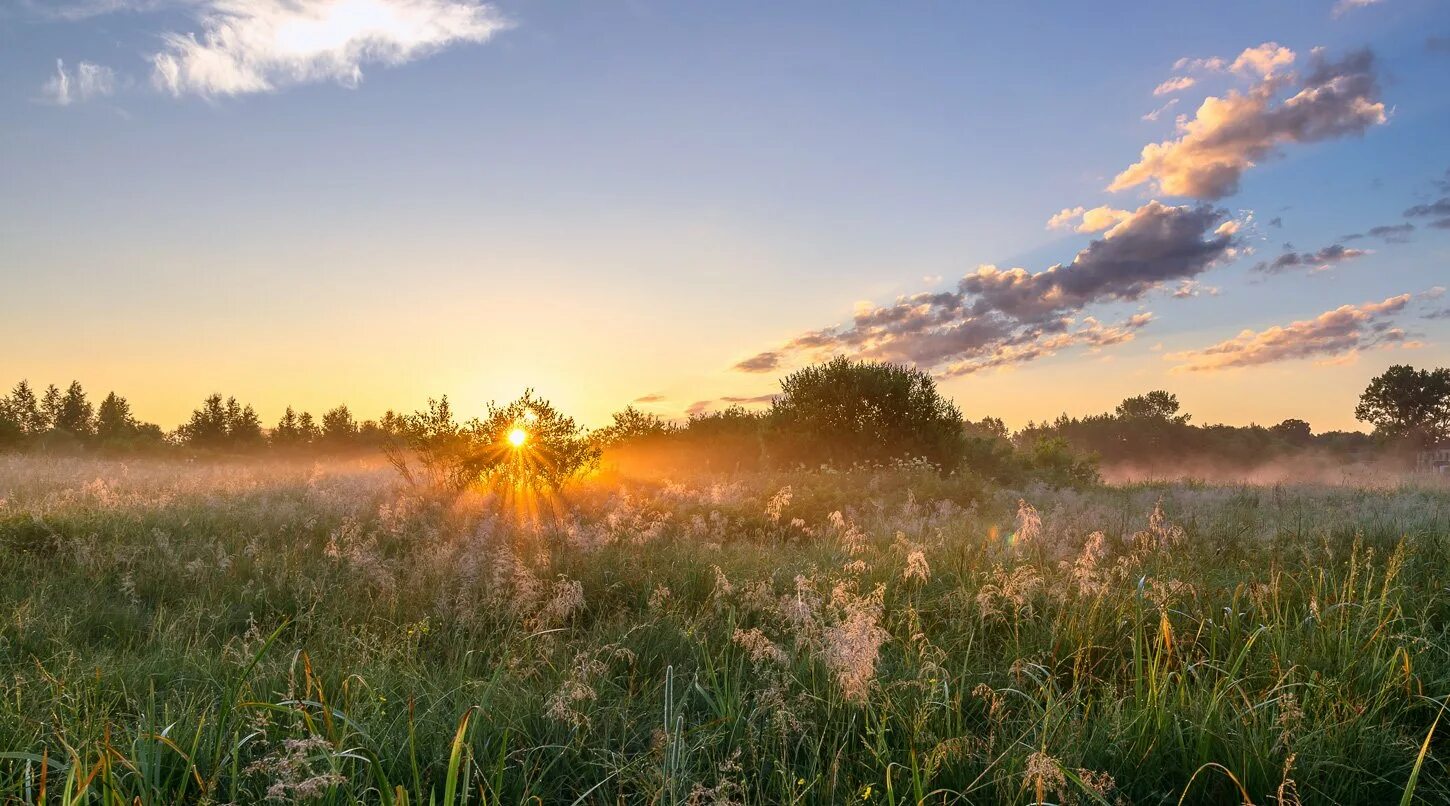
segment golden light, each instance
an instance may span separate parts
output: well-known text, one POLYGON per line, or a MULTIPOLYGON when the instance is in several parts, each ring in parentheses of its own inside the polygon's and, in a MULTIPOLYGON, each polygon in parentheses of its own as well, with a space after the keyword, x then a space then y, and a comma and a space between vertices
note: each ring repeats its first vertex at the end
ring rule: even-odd
POLYGON ((515 447, 522 447, 528 439, 528 434, 522 427, 515 427, 508 433, 507 438, 508 442, 515 447))

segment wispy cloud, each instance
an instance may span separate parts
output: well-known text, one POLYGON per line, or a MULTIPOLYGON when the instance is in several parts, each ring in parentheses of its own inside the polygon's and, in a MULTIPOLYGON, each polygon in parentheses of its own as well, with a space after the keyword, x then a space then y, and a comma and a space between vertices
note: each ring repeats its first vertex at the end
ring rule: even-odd
POLYGON ((1353 10, 1379 4, 1383 0, 1337 0, 1331 10, 1331 17, 1338 18, 1353 10))
POLYGON ((1285 143, 1309 143, 1357 134, 1386 121, 1385 105, 1381 102, 1372 54, 1366 49, 1331 63, 1317 49, 1312 55, 1309 73, 1301 80, 1278 72, 1293 62, 1293 53, 1271 42, 1243 52, 1229 68, 1260 77, 1250 90, 1205 99, 1192 119, 1181 120, 1177 139, 1146 145, 1138 161, 1117 175, 1108 188, 1116 191, 1149 184, 1166 194, 1216 200, 1236 192, 1241 175, 1254 164, 1270 157, 1285 143), (1279 102, 1280 91, 1293 84, 1296 92, 1279 102))
POLYGON ((1188 76, 1174 76, 1160 83, 1153 91, 1153 96, 1159 96, 1166 95, 1181 91, 1190 88, 1196 83, 1196 79, 1188 76))
POLYGON ((1251 270, 1261 274, 1278 274, 1301 268, 1307 269, 1312 273, 1326 270, 1337 264, 1370 254, 1368 250, 1346 247, 1341 244, 1333 244, 1312 252, 1287 252, 1272 261, 1259 262, 1251 270))
POLYGON ((1113 326, 1075 317, 1091 304, 1134 301, 1167 284, 1193 279, 1220 260, 1235 255, 1236 235, 1222 226, 1227 212, 1209 207, 1169 206, 1153 201, 1132 212, 1079 252, 1070 264, 1053 266, 1041 272, 984 266, 962 278, 954 291, 910 295, 885 306, 867 306, 858 310, 849 325, 807 332, 776 349, 761 353, 736 365, 737 371, 770 372, 791 361, 844 353, 941 369, 943 374, 965 374, 989 367, 1024 362, 1074 346, 1099 347, 1126 341, 1152 317, 1145 313, 1113 326))
POLYGON ((362 79, 364 65, 397 65, 420 58, 454 44, 485 41, 509 25, 491 6, 472 0, 197 0, 195 10, 202 31, 198 34, 165 33, 163 49, 152 56, 154 85, 173 95, 222 96, 274 91, 290 85, 329 81, 355 87, 362 79))
POLYGON ((73 70, 68 70, 63 60, 56 59, 56 74, 46 81, 42 88, 43 98, 49 102, 63 106, 113 94, 115 90, 116 80, 114 72, 111 68, 84 61, 79 62, 73 70))
POLYGON ((1393 323, 1414 297, 1410 294, 1402 294, 1379 302, 1342 306, 1313 318, 1259 331, 1245 330, 1235 337, 1203 349, 1168 354, 1165 358, 1177 363, 1173 371, 1188 372, 1206 372, 1310 358, 1328 359, 1341 358, 1362 350, 1393 345, 1407 341, 1405 332, 1393 323))

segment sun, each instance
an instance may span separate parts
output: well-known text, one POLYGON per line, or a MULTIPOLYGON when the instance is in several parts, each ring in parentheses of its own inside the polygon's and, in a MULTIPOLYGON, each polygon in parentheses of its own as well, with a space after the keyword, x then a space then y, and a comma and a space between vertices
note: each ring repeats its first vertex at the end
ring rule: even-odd
POLYGON ((508 442, 515 447, 522 447, 528 439, 528 434, 522 427, 514 427, 507 435, 508 442))

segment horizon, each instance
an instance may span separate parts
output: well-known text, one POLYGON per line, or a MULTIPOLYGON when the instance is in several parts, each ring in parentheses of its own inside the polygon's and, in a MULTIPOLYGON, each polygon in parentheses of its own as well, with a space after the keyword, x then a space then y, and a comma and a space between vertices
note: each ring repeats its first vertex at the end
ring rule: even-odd
POLYGON ((1332 0, 1272 8, 1245 2, 1186 9, 1131 2, 1108 21, 1096 9, 927 8, 891 13, 860 5, 685 7, 641 1, 617 9, 478 0, 71 0, 54 4, 19 0, 0 6, 0 177, 0 260, 14 307, 0 323, 0 384, 81 382, 95 402, 111 390, 130 399, 137 417, 172 428, 213 391, 253 405, 269 427, 288 405, 317 414, 344 402, 360 417, 417 409, 445 393, 465 418, 532 388, 584 424, 601 425, 627 404, 676 420, 695 407, 759 402, 785 373, 835 353, 926 368, 968 419, 997 416, 1011 426, 1109 411, 1123 398, 1159 388, 1174 392, 1197 423, 1270 424, 1298 417, 1319 432, 1356 429, 1354 399, 1388 365, 1450 365, 1444 270, 1450 263, 1450 95, 1450 7, 1428 0, 1332 0))

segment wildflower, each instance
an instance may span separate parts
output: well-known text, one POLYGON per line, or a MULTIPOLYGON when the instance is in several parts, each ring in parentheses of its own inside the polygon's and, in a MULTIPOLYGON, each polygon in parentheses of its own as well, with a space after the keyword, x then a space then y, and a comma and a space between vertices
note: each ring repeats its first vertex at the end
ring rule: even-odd
POLYGON ((1052 757, 1041 751, 1034 751, 1028 758, 1025 773, 1026 781, 1035 788, 1036 803, 1047 803, 1047 794, 1050 790, 1056 795, 1059 801, 1063 800, 1067 782, 1060 763, 1052 757))

